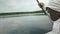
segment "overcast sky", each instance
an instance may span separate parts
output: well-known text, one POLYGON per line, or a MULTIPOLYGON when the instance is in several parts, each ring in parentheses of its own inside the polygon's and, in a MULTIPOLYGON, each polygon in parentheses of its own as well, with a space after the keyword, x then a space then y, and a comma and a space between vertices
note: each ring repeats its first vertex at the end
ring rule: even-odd
MULTIPOLYGON (((39 6, 37 4, 36 0, 0 0, 0 13, 5 12, 16 12, 19 11, 17 12, 22 11, 24 12, 25 11, 33 11, 40 10, 39 6)), ((47 5, 49 0, 39 0, 40 2, 44 2, 47 7, 47 5)))

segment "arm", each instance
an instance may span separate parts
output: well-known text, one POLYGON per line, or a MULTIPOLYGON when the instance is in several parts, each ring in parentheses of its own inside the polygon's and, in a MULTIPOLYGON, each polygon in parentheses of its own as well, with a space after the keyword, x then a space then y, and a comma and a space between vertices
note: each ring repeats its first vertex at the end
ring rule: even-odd
POLYGON ((59 27, 60 29, 60 19, 59 19, 55 21, 53 25, 52 31, 51 31, 45 34, 59 34, 60 30, 59 27))

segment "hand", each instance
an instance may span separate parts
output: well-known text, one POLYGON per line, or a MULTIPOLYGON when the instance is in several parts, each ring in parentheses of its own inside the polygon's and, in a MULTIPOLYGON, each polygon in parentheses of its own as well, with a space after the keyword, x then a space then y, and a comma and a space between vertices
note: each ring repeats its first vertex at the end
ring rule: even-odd
POLYGON ((41 2, 37 4, 40 6, 38 7, 43 8, 44 7, 44 3, 42 2, 41 2))

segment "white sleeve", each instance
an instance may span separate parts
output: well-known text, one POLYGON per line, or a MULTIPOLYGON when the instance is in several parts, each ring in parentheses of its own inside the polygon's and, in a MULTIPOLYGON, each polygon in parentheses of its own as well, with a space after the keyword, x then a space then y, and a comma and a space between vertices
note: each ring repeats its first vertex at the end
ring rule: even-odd
POLYGON ((45 34, 59 34, 60 23, 60 19, 54 22, 52 31, 51 31, 45 34))

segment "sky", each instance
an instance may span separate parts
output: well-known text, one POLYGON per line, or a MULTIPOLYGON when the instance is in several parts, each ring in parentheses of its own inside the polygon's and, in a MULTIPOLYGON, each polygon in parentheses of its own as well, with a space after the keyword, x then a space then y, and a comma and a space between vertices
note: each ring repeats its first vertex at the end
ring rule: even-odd
MULTIPOLYGON (((21 12, 30 11, 34 11, 41 10, 41 7, 40 9, 36 1, 37 0, 0 0, 0 13, 11 12, 21 12)), ((49 0, 39 0, 39 2, 44 2, 45 3, 45 7, 46 5, 47 7, 49 0)))

